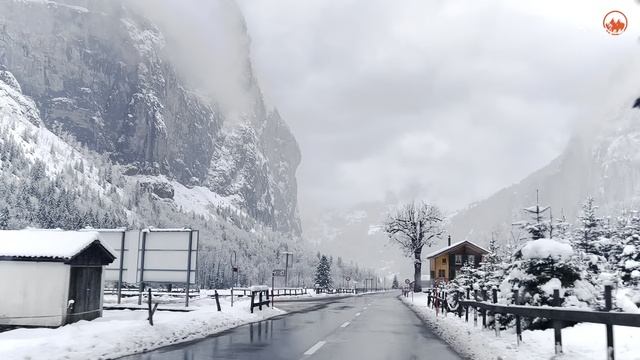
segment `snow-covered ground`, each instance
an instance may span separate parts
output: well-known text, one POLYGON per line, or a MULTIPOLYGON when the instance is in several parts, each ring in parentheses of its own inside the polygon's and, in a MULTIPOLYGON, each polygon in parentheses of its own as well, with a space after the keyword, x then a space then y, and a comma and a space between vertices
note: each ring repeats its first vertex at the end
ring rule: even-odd
MULTIPOLYGON (((554 349, 553 330, 535 331, 523 331, 523 342, 518 346, 516 340, 515 330, 502 331, 498 338, 492 329, 482 329, 481 324, 475 328, 470 314, 470 323, 450 314, 445 317, 440 314, 436 315, 434 310, 427 308, 427 294, 420 293, 406 298, 402 297, 402 301, 415 311, 419 316, 425 320, 434 331, 462 355, 474 360, 503 359, 533 360, 554 358, 554 349)), ((576 359, 585 360, 606 358, 606 349, 605 326, 598 324, 579 324, 572 327, 562 329, 562 335, 564 355, 560 358, 570 360, 576 359)), ((618 360, 640 359, 640 328, 614 326, 614 335, 615 355, 618 360)))
POLYGON ((91 321, 83 321, 54 329, 20 329, 0 333, 0 359, 24 360, 48 360, 63 359, 67 360, 104 359, 111 359, 130 354, 137 353, 173 344, 201 338, 244 324, 263 320, 284 313, 280 310, 268 308, 250 313, 248 299, 237 300, 232 309, 228 299, 221 299, 222 312, 217 312, 214 299, 198 299, 189 306, 195 310, 188 312, 171 312, 157 311, 154 316, 154 327, 148 324, 146 311, 118 310, 106 310, 102 318, 91 321))

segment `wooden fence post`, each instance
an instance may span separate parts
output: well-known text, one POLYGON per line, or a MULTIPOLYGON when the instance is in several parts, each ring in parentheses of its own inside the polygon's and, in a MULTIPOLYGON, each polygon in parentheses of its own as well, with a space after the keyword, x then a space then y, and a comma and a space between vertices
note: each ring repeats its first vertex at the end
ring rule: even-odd
POLYGON ((251 313, 255 312, 254 311, 255 294, 255 292, 251 291, 251 303, 250 305, 251 309, 251 313))
MULTIPOLYGON (((481 310, 482 316, 482 322, 483 328, 486 328, 487 326, 486 315, 486 310, 484 309, 481 310)), ((485 302, 488 300, 487 296, 487 292, 485 288, 484 287, 481 291, 481 294, 483 302, 485 302)))
POLYGON ((447 293, 444 289, 442 292, 442 297, 443 303, 442 308, 442 312, 445 316, 447 315, 446 311, 448 306, 448 303, 446 299, 447 297, 447 293))
MULTIPOLYGON (((500 317, 498 313, 494 312, 492 313, 493 317, 494 329, 497 337, 498 336, 500 335, 500 326, 499 321, 500 317)), ((497 289, 493 287, 492 292, 492 303, 497 304, 497 289)))
POLYGON ((152 299, 151 288, 149 288, 148 291, 148 320, 151 326, 153 326, 154 325, 153 320, 153 316, 158 307, 158 303, 156 303, 152 308, 152 299))
MULTIPOLYGON (((465 306, 465 322, 468 322, 469 320, 469 307, 467 306, 465 306)), ((468 301, 470 300, 469 295, 470 297, 470 288, 467 288, 466 295, 466 300, 468 301)))
MULTIPOLYGON (((553 320, 554 331, 555 353, 560 355, 562 352, 562 343, 561 330, 562 322, 558 320, 553 320)), ((560 293, 559 289, 554 289, 553 298, 553 307, 557 307, 561 306, 562 300, 560 297, 560 293)))
POLYGON ((259 293, 259 310, 262 311, 263 303, 263 293, 261 290, 259 293))
MULTIPOLYGON (((607 360, 614 360, 615 358, 614 344, 613 331, 613 326, 610 324, 606 324, 607 348, 607 360)), ((612 309, 612 285, 605 285, 605 311, 610 312, 612 309)))
POLYGON ((268 308, 270 304, 270 300, 272 300, 269 295, 269 291, 268 288, 265 292, 267 302, 266 304, 267 308, 268 308))
MULTIPOLYGON (((515 319, 516 323, 517 347, 518 346, 519 346, 522 340, 521 321, 520 315, 516 315, 515 319)), ((514 304, 516 305, 520 305, 519 296, 519 292, 516 288, 514 291, 513 289, 514 304)))
POLYGON ((217 291, 216 289, 214 294, 217 307, 217 311, 221 312, 221 308, 219 300, 219 295, 217 291))
MULTIPOLYGON (((474 307, 474 327, 478 326, 477 325, 478 319, 478 308, 476 307, 474 307)), ((478 290, 476 289, 474 289, 474 301, 478 302, 478 290)))

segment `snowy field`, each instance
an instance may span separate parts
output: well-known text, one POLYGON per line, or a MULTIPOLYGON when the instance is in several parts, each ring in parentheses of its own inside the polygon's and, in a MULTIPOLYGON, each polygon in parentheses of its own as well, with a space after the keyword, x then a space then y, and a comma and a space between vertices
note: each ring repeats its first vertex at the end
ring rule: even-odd
POLYGON ((50 360, 63 359, 67 360, 110 359, 141 352, 173 344, 202 338, 240 325, 263 320, 284 313, 280 310, 268 308, 262 311, 255 309, 254 315, 249 312, 249 300, 236 300, 232 309, 228 299, 221 299, 222 312, 217 312, 214 299, 200 299, 192 302, 190 307, 195 311, 187 312, 171 312, 157 311, 154 316, 154 327, 148 324, 146 311, 118 310, 109 310, 104 312, 104 317, 93 321, 82 321, 55 329, 20 329, 0 333, 0 359, 25 360, 50 360))
MULTIPOLYGON (((504 331, 497 338, 493 329, 482 329, 481 325, 474 327, 470 312, 470 322, 466 323, 464 319, 448 314, 446 318, 427 307, 427 294, 421 293, 406 298, 402 297, 402 301, 415 311, 418 315, 426 321, 434 331, 462 355, 474 360, 516 359, 521 360, 548 359, 555 358, 554 349, 553 330, 535 331, 524 331, 522 335, 523 341, 518 347, 514 328, 504 331)), ((564 354, 561 359, 573 360, 606 359, 606 349, 605 326, 600 324, 579 324, 573 327, 563 329, 562 335, 564 354)), ((615 355, 617 360, 635 360, 640 359, 640 328, 614 326, 614 333, 615 355)))

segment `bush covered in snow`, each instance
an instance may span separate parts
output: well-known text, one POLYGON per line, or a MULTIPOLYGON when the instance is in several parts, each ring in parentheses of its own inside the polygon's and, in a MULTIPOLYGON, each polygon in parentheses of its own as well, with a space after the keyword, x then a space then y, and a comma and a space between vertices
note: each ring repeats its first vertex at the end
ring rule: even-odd
MULTIPOLYGON (((516 302, 513 293, 517 289, 518 301, 522 305, 543 306, 554 306, 554 290, 558 289, 561 297, 560 306, 599 310, 604 310, 604 285, 611 285, 615 288, 613 303, 614 311, 640 312, 640 218, 636 212, 626 212, 615 221, 607 220, 597 216, 597 205, 588 197, 574 227, 564 218, 551 221, 543 220, 542 213, 548 209, 537 205, 524 210, 531 218, 517 223, 528 233, 528 237, 515 248, 512 243, 511 251, 503 251, 493 238, 489 245, 489 254, 485 255, 478 268, 465 264, 458 270, 456 278, 449 283, 446 289, 451 293, 464 293, 468 290, 490 290, 497 287, 500 291, 499 303, 512 304, 516 302)), ((525 320, 525 327, 531 329, 547 328, 551 324, 543 319, 525 320)), ((511 317, 501 317, 502 326, 510 326, 512 321, 511 317)))

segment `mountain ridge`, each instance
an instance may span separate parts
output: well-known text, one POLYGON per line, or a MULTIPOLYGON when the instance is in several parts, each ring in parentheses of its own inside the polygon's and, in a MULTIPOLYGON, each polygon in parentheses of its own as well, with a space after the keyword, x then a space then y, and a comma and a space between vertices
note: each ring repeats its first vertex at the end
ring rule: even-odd
MULTIPOLYGON (((301 229, 297 204, 297 187, 295 173, 300 160, 300 150, 289 128, 275 110, 267 111, 251 68, 250 58, 245 58, 254 106, 240 123, 230 120, 210 94, 201 94, 187 85, 179 69, 162 53, 167 40, 161 30, 132 6, 120 1, 67 0, 63 1, 13 0, 0 3, 0 17, 4 24, 0 32, 0 65, 14 76, 23 93, 33 99, 40 114, 41 124, 57 135, 69 134, 92 151, 108 156, 110 160, 123 167, 124 175, 155 177, 148 186, 171 198, 170 181, 176 181, 188 188, 203 187, 228 199, 252 218, 278 231, 300 235, 301 229)), ((237 37, 247 37, 246 31, 237 37)))

